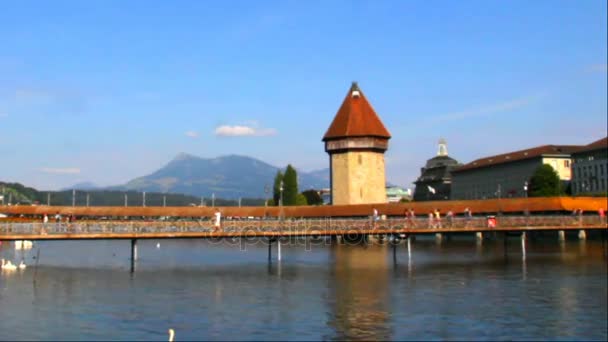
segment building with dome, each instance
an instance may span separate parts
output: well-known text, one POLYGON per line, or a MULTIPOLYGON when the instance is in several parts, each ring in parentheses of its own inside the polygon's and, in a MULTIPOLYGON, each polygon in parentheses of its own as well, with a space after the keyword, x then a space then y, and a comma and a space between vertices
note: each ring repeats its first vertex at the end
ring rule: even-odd
POLYGON ((452 180, 451 171, 463 165, 456 160, 448 156, 447 143, 444 139, 440 139, 438 145, 438 151, 436 156, 426 161, 425 167, 421 168, 421 174, 415 182, 414 201, 449 200, 451 195, 451 184, 452 180))

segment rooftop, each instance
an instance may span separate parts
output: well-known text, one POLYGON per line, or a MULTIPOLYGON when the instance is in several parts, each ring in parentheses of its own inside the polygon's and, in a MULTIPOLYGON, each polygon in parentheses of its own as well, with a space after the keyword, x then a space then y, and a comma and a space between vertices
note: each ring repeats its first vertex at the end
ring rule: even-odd
POLYGON ((343 102, 329 128, 323 137, 323 141, 349 137, 378 137, 388 139, 391 137, 389 133, 359 87, 357 83, 353 82, 343 102))
POLYGON ((522 160, 534 158, 546 155, 569 155, 580 150, 582 146, 576 145, 544 145, 538 147, 487 157, 478 159, 454 170, 451 172, 459 172, 472 169, 480 168, 522 160))
POLYGON ((577 153, 594 151, 604 149, 604 150, 608 149, 608 137, 603 137, 605 138, 600 139, 589 144, 581 147, 580 149, 576 151, 577 153))

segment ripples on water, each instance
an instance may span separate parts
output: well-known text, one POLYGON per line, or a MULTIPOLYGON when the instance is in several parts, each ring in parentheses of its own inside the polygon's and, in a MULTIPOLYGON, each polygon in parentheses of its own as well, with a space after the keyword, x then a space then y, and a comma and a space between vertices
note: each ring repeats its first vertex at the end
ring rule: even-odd
POLYGON ((218 244, 199 240, 138 241, 140 259, 135 274, 129 274, 129 241, 39 242, 28 252, 15 251, 11 242, 0 245, 0 256, 18 262, 24 257, 29 266, 25 271, 0 273, 0 340, 166 340, 168 327, 176 329, 176 340, 330 340, 334 339, 381 340, 426 339, 492 340, 561 339, 607 340, 607 296, 606 261, 601 241, 569 241, 562 245, 553 240, 528 241, 523 259, 519 239, 510 239, 506 260, 502 242, 485 241, 480 246, 471 238, 461 237, 437 245, 433 239, 419 239, 411 244, 410 259, 406 245, 400 244, 394 254, 391 246, 315 246, 308 252, 301 246, 282 246, 283 261, 268 263, 266 246, 248 246, 246 251, 231 243, 218 244), (37 252, 39 265, 34 267, 37 252))

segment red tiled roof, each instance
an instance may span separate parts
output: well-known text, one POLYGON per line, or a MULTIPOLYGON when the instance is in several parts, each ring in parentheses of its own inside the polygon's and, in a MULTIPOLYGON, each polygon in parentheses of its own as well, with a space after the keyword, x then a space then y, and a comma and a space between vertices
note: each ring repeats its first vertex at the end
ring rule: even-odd
POLYGON ((323 137, 323 141, 339 138, 369 136, 390 139, 390 134, 383 124, 363 93, 359 88, 356 82, 353 82, 342 104, 329 128, 323 137))
POLYGON ((527 149, 478 159, 454 170, 451 172, 458 172, 478 168, 486 167, 498 164, 508 163, 510 162, 538 157, 544 155, 566 154, 570 154, 574 152, 578 152, 582 146, 576 145, 545 145, 527 149))
POLYGON ((605 137, 582 147, 580 150, 576 151, 577 153, 581 152, 585 152, 597 150, 602 149, 608 149, 608 137, 605 137))

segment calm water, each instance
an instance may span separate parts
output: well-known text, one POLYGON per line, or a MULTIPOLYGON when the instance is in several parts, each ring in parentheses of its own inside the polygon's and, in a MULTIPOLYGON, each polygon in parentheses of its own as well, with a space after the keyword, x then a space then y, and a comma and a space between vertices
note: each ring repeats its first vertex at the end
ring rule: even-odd
POLYGON ((523 340, 534 339, 565 340, 607 340, 607 265, 601 241, 569 241, 561 245, 555 239, 528 241, 524 259, 519 238, 510 240, 506 260, 502 242, 485 241, 480 246, 471 238, 461 237, 438 244, 433 239, 413 241, 408 257, 407 245, 399 245, 394 255, 391 246, 314 246, 310 252, 302 246, 282 246, 283 261, 268 263, 266 246, 248 246, 245 252, 236 244, 188 240, 139 241, 139 259, 135 274, 129 274, 129 241, 40 242, 27 252, 15 251, 12 243, 3 242, 0 255, 17 262, 23 257, 29 265, 27 270, 0 274, 0 340, 167 340, 167 328, 175 328, 177 340, 272 340, 393 339, 523 340))

